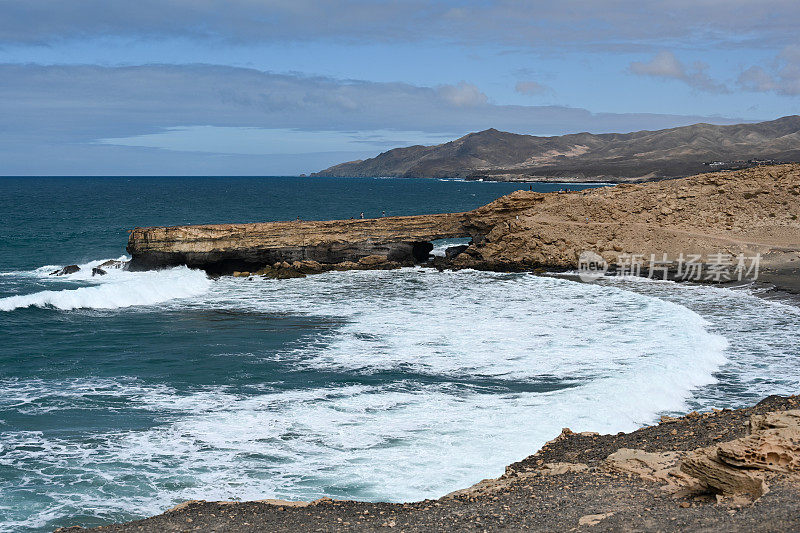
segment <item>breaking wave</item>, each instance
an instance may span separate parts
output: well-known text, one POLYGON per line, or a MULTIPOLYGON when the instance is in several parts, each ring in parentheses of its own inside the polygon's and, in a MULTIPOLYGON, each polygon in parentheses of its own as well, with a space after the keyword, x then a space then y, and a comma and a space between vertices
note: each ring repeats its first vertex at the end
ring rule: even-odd
POLYGON ((81 270, 73 274, 55 277, 48 274, 58 267, 47 266, 23 273, 11 273, 24 277, 36 277, 43 283, 58 283, 61 288, 65 284, 77 286, 0 298, 0 311, 12 311, 16 309, 31 307, 48 308, 62 310, 85 309, 115 309, 135 306, 159 304, 174 299, 200 296, 210 288, 211 282, 204 272, 183 267, 177 267, 158 271, 136 272, 129 272, 114 268, 109 268, 104 276, 91 276, 92 268, 102 263, 103 259, 81 265, 81 270))
MULTIPOLYGON (((728 408, 749 400, 739 390, 766 392, 794 389, 797 310, 724 289, 657 283, 581 284, 566 279, 470 271, 444 272, 409 268, 393 271, 330 272, 301 279, 269 280, 224 277, 212 282, 199 272, 180 268, 150 273, 111 272, 102 279, 76 280, 94 285, 28 296, 112 287, 133 299, 127 284, 152 278, 162 310, 184 316, 220 319, 218 332, 235 332, 253 343, 226 342, 194 333, 200 343, 221 343, 208 357, 217 360, 220 380, 187 385, 178 379, 156 382, 143 378, 91 376, 1 380, 0 411, 32 417, 56 417, 76 409, 99 413, 122 408, 157 421, 134 429, 98 427, 87 440, 56 432, 4 431, 0 464, 30 473, 21 486, 5 487, 13 501, 27 502, 20 491, 37 490, 80 498, 64 505, 32 503, 27 514, 7 514, 8 521, 36 529, 59 524, 60 517, 87 514, 99 524, 156 514, 180 501, 277 498, 309 500, 320 497, 405 501, 438 496, 500 473, 507 464, 531 454, 563 428, 616 433, 654 422, 659 415, 715 406, 728 408), (259 348, 282 328, 306 328, 290 343, 259 348), (764 381, 774 373, 786 377, 786 383, 764 381), (256 382, 238 383, 246 373, 257 377, 256 382)), ((115 304, 112 296, 96 293, 97 301, 82 303, 100 309, 115 304)))

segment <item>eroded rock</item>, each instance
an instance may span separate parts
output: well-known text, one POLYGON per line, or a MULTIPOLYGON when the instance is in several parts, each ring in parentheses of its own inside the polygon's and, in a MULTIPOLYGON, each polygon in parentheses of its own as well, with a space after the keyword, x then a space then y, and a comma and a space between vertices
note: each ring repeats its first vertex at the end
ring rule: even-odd
POLYGON ((558 462, 556 463, 546 463, 541 466, 541 473, 544 475, 561 475, 570 473, 587 471, 589 469, 588 465, 581 463, 558 462))
POLYGON ((222 274, 235 270, 243 270, 242 266, 284 263, 286 267, 297 261, 309 260, 324 264, 339 264, 347 261, 356 262, 367 256, 380 255, 399 263, 425 262, 432 247, 431 239, 469 237, 471 232, 463 226, 463 213, 353 220, 275 222, 266 223, 136 228, 131 232, 127 248, 132 257, 132 269, 156 268, 182 264, 222 274))
POLYGON ((604 465, 609 470, 636 475, 648 480, 666 482, 671 481, 670 476, 678 471, 678 462, 682 454, 678 452, 661 452, 655 453, 637 449, 620 448, 618 451, 608 456, 604 465))
POLYGON ((267 266, 255 272, 254 275, 269 279, 284 279, 303 278, 307 275, 298 268, 278 266, 267 266))
POLYGON ((579 518, 578 522, 579 526, 593 526, 598 524, 607 518, 611 517, 615 513, 611 512, 606 513, 594 514, 585 515, 579 518))
POLYGON ((445 257, 448 259, 453 259, 459 255, 467 250, 469 246, 467 245, 460 245, 456 246, 445 248, 445 257))
POLYGON ((696 450, 681 462, 680 467, 681 471, 698 480, 706 487, 712 491, 724 496, 746 495, 756 499, 765 494, 768 490, 763 474, 757 471, 749 471, 728 465, 719 459, 717 453, 718 447, 713 446, 696 450))
POLYGON ((752 416, 749 423, 750 434, 744 437, 709 447, 695 450, 681 462, 681 470, 697 479, 712 490, 724 496, 745 494, 757 499, 768 491, 767 480, 777 473, 797 473, 800 468, 800 410, 790 410, 752 416))
POLYGON ((119 269, 126 270, 128 265, 128 261, 113 260, 109 260, 100 264, 97 268, 106 269, 119 269))

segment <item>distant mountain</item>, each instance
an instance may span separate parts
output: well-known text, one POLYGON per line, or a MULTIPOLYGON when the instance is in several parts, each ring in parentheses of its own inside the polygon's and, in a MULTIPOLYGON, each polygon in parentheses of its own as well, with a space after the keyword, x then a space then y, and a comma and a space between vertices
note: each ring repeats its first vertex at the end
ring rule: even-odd
POLYGON ((547 137, 516 134, 491 129, 470 134, 450 142, 433 146, 414 146, 390 150, 370 159, 341 163, 311 176, 358 177, 390 176, 399 177, 485 179, 489 180, 632 181, 686 176, 704 171, 741 168, 765 162, 800 162, 800 116, 793 115, 767 122, 721 126, 702 123, 688 126, 654 131, 642 131, 624 134, 599 134, 581 133, 547 137))

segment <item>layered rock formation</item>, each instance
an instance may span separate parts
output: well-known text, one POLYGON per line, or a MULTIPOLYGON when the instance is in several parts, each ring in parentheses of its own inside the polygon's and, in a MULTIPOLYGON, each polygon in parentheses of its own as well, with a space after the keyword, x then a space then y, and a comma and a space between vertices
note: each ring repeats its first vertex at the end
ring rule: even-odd
POLYGON ((131 267, 137 269, 183 264, 216 272, 258 270, 262 267, 283 262, 313 261, 323 264, 335 264, 348 261, 355 262, 369 256, 383 256, 389 261, 405 264, 427 260, 432 246, 429 241, 441 238, 470 236, 464 226, 462 214, 435 215, 331 221, 308 221, 137 228, 131 232, 127 249, 132 257, 131 267))
POLYGON ((501 204, 476 212, 326 221, 303 221, 137 228, 131 231, 127 248, 132 257, 130 268, 135 270, 180 265, 201 268, 214 273, 231 273, 235 271, 255 272, 269 266, 277 268, 294 268, 309 273, 337 268, 362 268, 412 264, 427 261, 432 247, 431 241, 438 239, 468 237, 480 240, 486 232, 502 221, 534 205, 537 200, 533 197, 522 197, 508 204, 501 204))
MULTIPOLYGON (((760 253, 762 272, 779 264, 788 285, 800 278, 800 165, 780 165, 729 172, 720 172, 645 184, 628 184, 567 193, 514 192, 472 212, 358 220, 284 222, 143 228, 132 230, 128 245, 134 270, 184 264, 214 273, 255 272, 268 268, 293 270, 305 274, 334 269, 387 268, 427 261, 432 239, 471 237, 472 243, 464 249, 456 249, 433 263, 439 268, 472 268, 494 270, 577 269, 582 252, 591 251, 613 268, 635 255, 645 265, 653 257, 674 271, 680 257, 698 255, 704 262, 714 255, 753 257, 760 253)), ((273 277, 291 277, 271 271, 273 277)))
POLYGON ((453 261, 454 266, 493 269, 527 269, 539 267, 575 269, 582 251, 594 251, 611 265, 618 264, 621 256, 641 255, 645 262, 654 254, 660 261, 665 255, 674 264, 681 255, 697 254, 705 257, 719 253, 751 256, 761 253, 765 264, 796 261, 800 250, 800 165, 779 165, 738 171, 703 174, 687 178, 635 185, 628 184, 561 194, 546 194, 523 191, 516 192, 465 215, 465 223, 484 235, 453 261), (514 214, 490 227, 498 218, 488 214, 507 213, 514 214))

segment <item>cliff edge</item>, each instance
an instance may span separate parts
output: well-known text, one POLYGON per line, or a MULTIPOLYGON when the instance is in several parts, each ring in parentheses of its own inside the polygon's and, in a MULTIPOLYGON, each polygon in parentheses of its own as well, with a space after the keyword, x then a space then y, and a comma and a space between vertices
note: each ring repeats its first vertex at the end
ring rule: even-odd
POLYGON ((710 257, 760 257, 760 275, 769 274, 776 283, 797 288, 800 284, 800 164, 788 164, 706 174, 642 184, 628 184, 561 193, 515 192, 471 212, 372 219, 328 221, 307 221, 140 228, 132 230, 127 249, 132 256, 131 268, 156 268, 183 264, 218 274, 263 272, 288 277, 335 269, 386 268, 430 263, 431 240, 469 236, 470 245, 453 250, 449 258, 435 258, 432 264, 438 268, 468 268, 509 271, 545 269, 578 269, 583 252, 592 252, 612 269, 634 256, 644 263, 655 257, 668 269, 676 270, 682 257, 699 256, 706 262, 710 257))
POLYGON ((681 256, 699 255, 705 258, 717 254, 752 257, 760 253, 765 270, 775 265, 797 268, 800 264, 800 164, 752 168, 733 172, 719 172, 644 184, 627 184, 560 194, 518 191, 465 215, 468 223, 479 226, 488 213, 504 211, 516 214, 489 228, 483 228, 483 237, 477 240, 452 262, 455 267, 510 270, 533 269, 538 267, 572 269, 578 268, 581 252, 593 251, 610 265, 619 265, 621 259, 637 255, 646 262, 652 255, 661 260, 665 257, 673 268, 681 256))

